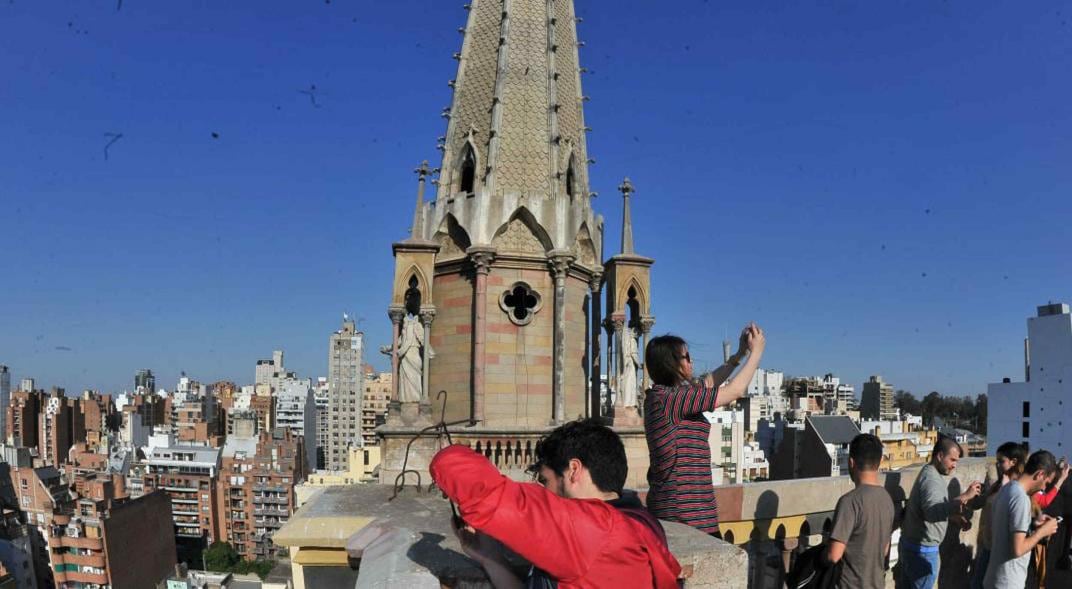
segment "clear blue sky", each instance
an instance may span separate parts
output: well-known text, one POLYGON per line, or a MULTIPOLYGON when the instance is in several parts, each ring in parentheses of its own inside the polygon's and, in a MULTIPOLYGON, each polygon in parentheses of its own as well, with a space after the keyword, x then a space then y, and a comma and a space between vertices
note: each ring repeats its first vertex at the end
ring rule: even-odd
MULTIPOLYGON (((608 218, 608 246, 619 243, 620 201, 614 187, 628 174, 638 187, 634 211, 637 250, 654 258, 656 331, 675 331, 693 341, 693 355, 708 365, 721 355, 719 342, 750 319, 765 325, 770 339, 767 366, 795 374, 837 373, 858 387, 872 372, 915 392, 977 393, 1003 376, 1020 377, 1025 319, 1048 300, 1072 300, 1069 221, 1072 211, 1072 9, 1068 2, 653 2, 641 0, 579 0, 588 111, 596 207, 608 218)), ((137 368, 153 368, 161 385, 172 386, 181 369, 202 380, 252 381, 255 360, 283 347, 290 367, 307 376, 325 375, 328 337, 346 310, 362 318, 371 347, 387 342, 391 242, 405 236, 412 213, 415 164, 435 157, 460 39, 462 0, 191 2, 100 2, 4 0, 0 4, 0 277, 0 363, 46 387, 128 389, 137 368), (103 156, 109 132, 123 135, 103 156), (303 91, 315 84, 318 109, 303 91)))

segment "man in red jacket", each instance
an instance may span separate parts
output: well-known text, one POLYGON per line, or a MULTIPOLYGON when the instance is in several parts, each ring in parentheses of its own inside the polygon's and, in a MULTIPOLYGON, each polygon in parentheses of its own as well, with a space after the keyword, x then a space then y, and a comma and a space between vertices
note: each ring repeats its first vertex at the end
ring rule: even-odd
POLYGON ((463 446, 450 446, 437 453, 430 466, 432 476, 441 490, 457 504, 467 529, 459 532, 465 551, 483 566, 496 588, 556 586, 563 589, 597 587, 677 588, 681 567, 668 549, 662 527, 642 506, 634 493, 623 492, 628 467, 624 447, 618 435, 595 419, 566 423, 539 442, 536 449, 537 463, 532 468, 541 484, 514 482, 503 475, 483 456, 463 446), (491 538, 498 541, 534 565, 528 579, 520 579, 509 569, 491 538))

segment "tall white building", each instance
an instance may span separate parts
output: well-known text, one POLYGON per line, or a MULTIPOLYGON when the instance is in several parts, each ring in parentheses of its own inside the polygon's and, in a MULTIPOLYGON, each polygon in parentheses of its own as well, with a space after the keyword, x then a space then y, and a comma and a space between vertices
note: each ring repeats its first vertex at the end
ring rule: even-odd
POLYGON ((10 373, 8 367, 4 365, 0 365, 0 441, 6 441, 7 435, 6 410, 10 403, 10 373))
POLYGON ((1007 441, 1021 441, 1027 443, 1031 450, 1046 449, 1058 456, 1068 455, 1072 449, 1072 315, 1067 304, 1050 304, 1038 307, 1037 317, 1029 318, 1027 322, 1028 337, 1025 343, 1025 382, 1013 382, 1007 378, 1001 383, 990 384, 988 388, 988 453, 993 455, 999 445, 1007 441))
POLYGON ((779 371, 758 369, 754 374, 747 391, 747 396, 782 396, 784 389, 784 373, 779 371))
POLYGON ((361 429, 363 381, 362 367, 363 353, 363 334, 357 331, 354 320, 345 315, 341 328, 332 334, 329 339, 328 370, 329 413, 328 418, 329 437, 325 457, 327 470, 340 471, 348 470, 349 446, 362 444, 361 429))
POLYGON ((278 427, 288 427, 296 433, 303 436, 305 447, 307 464, 309 469, 316 468, 317 414, 313 385, 311 379, 300 379, 291 374, 278 381, 279 387, 276 392, 275 413, 274 424, 278 427))

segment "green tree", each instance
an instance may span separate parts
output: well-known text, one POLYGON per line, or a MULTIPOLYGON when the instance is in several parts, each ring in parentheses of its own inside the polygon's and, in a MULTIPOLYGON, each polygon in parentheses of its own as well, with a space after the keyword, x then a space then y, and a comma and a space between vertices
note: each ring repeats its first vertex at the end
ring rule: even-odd
POLYGON ((896 390, 894 397, 894 407, 901 410, 902 413, 908 413, 914 415, 921 415, 921 405, 918 399, 910 392, 903 390, 896 390))
POLYGON ((235 565, 239 563, 240 559, 237 553, 229 543, 217 541, 211 544, 207 550, 205 550, 203 555, 205 567, 210 571, 223 572, 231 572, 235 565))

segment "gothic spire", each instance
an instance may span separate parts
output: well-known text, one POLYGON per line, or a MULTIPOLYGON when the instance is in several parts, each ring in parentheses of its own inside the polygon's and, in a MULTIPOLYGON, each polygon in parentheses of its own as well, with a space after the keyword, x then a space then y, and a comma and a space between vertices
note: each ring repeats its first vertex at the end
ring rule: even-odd
POLYGON ((549 198, 564 197, 589 199, 588 166, 581 88, 576 19, 573 0, 472 0, 460 52, 457 77, 449 83, 455 89, 452 105, 444 112, 449 128, 440 148, 444 151, 438 199, 459 194, 520 195, 549 198))

